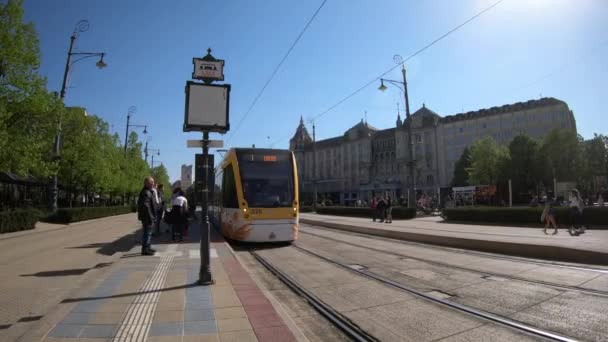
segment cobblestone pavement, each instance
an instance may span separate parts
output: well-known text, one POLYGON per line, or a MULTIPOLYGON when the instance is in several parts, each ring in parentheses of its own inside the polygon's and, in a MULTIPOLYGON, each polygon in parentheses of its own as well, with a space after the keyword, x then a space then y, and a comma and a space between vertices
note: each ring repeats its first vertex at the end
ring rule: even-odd
POLYGON ((139 228, 135 213, 82 222, 66 226, 46 226, 41 229, 13 235, 5 233, 0 240, 0 324, 0 341, 15 341, 48 313, 47 312, 73 291, 79 289, 90 277, 102 272, 124 251, 130 249, 136 240, 134 234, 139 228))

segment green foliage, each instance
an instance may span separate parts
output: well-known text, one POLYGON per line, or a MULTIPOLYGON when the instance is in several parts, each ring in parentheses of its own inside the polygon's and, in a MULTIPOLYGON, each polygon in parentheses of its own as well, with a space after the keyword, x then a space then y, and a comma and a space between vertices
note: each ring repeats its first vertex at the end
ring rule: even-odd
POLYGON ((490 137, 486 137, 474 142, 470 148, 470 167, 468 170, 468 183, 478 185, 494 185, 500 180, 505 178, 504 172, 509 162, 509 152, 505 147, 498 145, 494 139, 490 137))
POLYGON ((44 219, 48 222, 67 224, 87 220, 123 214, 131 213, 131 207, 127 206, 118 206, 116 207, 94 207, 72 208, 62 208, 57 210, 57 211, 44 219))
POLYGON ((164 189, 163 196, 166 202, 171 196, 171 184, 169 179, 168 172, 165 166, 161 164, 161 165, 155 167, 149 170, 156 183, 157 184, 164 184, 164 189))
MULTIPOLYGON (((493 207, 466 207, 460 208, 443 209, 443 215, 450 221, 456 221, 505 224, 541 225, 540 218, 544 207, 531 208, 533 207, 515 207, 511 208, 493 207)), ((591 207, 583 209, 583 222, 590 225, 592 229, 594 225, 608 225, 608 208, 600 208, 591 207)), ((556 213, 556 221, 558 225, 567 226, 570 222, 570 208, 566 207, 555 207, 556 213)))
POLYGON ((557 181, 566 181, 575 182, 582 174, 583 168, 581 167, 584 163, 582 145, 574 131, 565 129, 555 129, 548 134, 544 139, 540 151, 542 162, 548 171, 557 178, 557 181))
MULTIPOLYGON (((316 210, 317 214, 334 215, 340 216, 363 217, 371 218, 373 209, 368 207, 351 207, 333 206, 329 207, 325 206, 318 206, 316 210)), ((394 219, 410 219, 416 217, 416 211, 414 208, 400 207, 393 207, 392 211, 392 215, 394 219)))
POLYGON ((12 172, 22 176, 31 175, 42 177, 48 176, 56 167, 49 157, 57 122, 58 114, 62 107, 56 97, 45 89, 46 80, 38 75, 40 59, 39 41, 32 23, 23 23, 22 0, 13 0, 0 4, 0 170, 12 172))
POLYGON ((467 170, 471 168, 471 160, 470 151, 468 147, 466 147, 458 161, 456 162, 452 182, 452 187, 464 186, 469 186, 468 179, 468 172, 467 170))
POLYGON ((508 177, 512 180, 513 184, 514 193, 524 193, 536 187, 537 183, 541 182, 544 178, 543 164, 539 154, 540 146, 538 142, 523 133, 514 138, 508 146, 510 159, 506 168, 508 177))
POLYGON ((6 211, 0 212, 0 233, 5 233, 26 230, 34 229, 36 222, 38 222, 42 214, 39 211, 31 209, 26 209, 24 210, 6 211))

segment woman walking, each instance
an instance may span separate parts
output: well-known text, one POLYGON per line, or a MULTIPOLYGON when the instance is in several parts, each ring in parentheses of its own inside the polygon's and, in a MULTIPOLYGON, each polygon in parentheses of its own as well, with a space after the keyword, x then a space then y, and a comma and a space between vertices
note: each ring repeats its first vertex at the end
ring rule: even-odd
POLYGON ((544 234, 548 234, 546 229, 552 226, 553 226, 554 230, 555 231, 551 234, 555 236, 558 232, 557 224, 556 223, 555 214, 556 212, 554 206, 553 198, 549 197, 548 197, 545 202, 545 207, 542 215, 546 224, 543 230, 544 234))
POLYGON ((171 203, 172 207, 171 213, 173 226, 172 227, 172 241, 183 241, 183 237, 185 233, 188 222, 188 202, 185 196, 185 193, 179 188, 174 189, 174 197, 171 203))
POLYGON ((575 231, 576 235, 584 233, 584 229, 582 226, 582 216, 583 208, 584 204, 579 192, 577 189, 573 189, 569 198, 571 214, 572 229, 571 234, 575 231))

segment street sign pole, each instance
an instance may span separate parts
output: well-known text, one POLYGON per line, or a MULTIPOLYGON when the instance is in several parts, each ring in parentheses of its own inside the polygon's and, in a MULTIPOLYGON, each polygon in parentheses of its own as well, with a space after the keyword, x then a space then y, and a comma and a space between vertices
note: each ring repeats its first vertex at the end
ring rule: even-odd
POLYGON ((199 275, 199 285, 209 285, 214 284, 214 280, 212 278, 210 267, 210 225, 208 212, 209 190, 210 185, 209 182, 209 167, 208 163, 209 151, 208 145, 209 139, 209 132, 205 131, 204 130, 202 144, 203 142, 203 164, 204 176, 202 184, 202 198, 201 205, 202 209, 201 213, 200 240, 200 253, 201 261, 199 275))
POLYGON ((197 172, 199 166, 203 168, 201 180, 196 180, 195 192, 200 193, 201 213, 200 236, 200 258, 199 285, 205 285, 214 284, 210 268, 210 232, 211 226, 209 218, 209 194, 214 185, 214 181, 210 181, 210 171, 214 166, 209 155, 209 148, 223 147, 223 141, 215 140, 209 140, 209 133, 214 132, 224 134, 229 130, 229 102, 230 84, 213 85, 213 81, 224 81, 223 71, 224 61, 217 59, 211 55, 211 49, 207 49, 207 55, 201 58, 193 58, 194 71, 191 78, 204 82, 187 81, 185 90, 186 94, 185 112, 183 132, 198 131, 203 133, 203 140, 188 140, 187 147, 202 147, 202 163, 199 163, 199 156, 196 156, 197 172))

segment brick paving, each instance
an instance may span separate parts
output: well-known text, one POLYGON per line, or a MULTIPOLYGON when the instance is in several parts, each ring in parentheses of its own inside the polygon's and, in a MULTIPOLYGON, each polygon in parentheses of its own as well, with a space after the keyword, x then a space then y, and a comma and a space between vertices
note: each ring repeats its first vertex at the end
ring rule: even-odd
POLYGON ((210 286, 200 286, 196 284, 200 265, 198 238, 198 226, 192 225, 187 242, 176 244, 167 240, 168 234, 154 240, 153 246, 157 251, 157 256, 146 257, 138 255, 139 247, 135 247, 114 264, 108 276, 86 295, 68 300, 63 306, 70 306, 66 313, 48 332, 43 340, 48 342, 65 341, 157 341, 296 341, 295 337, 272 305, 236 258, 221 237, 214 234, 211 255, 211 268, 215 284, 210 286))

